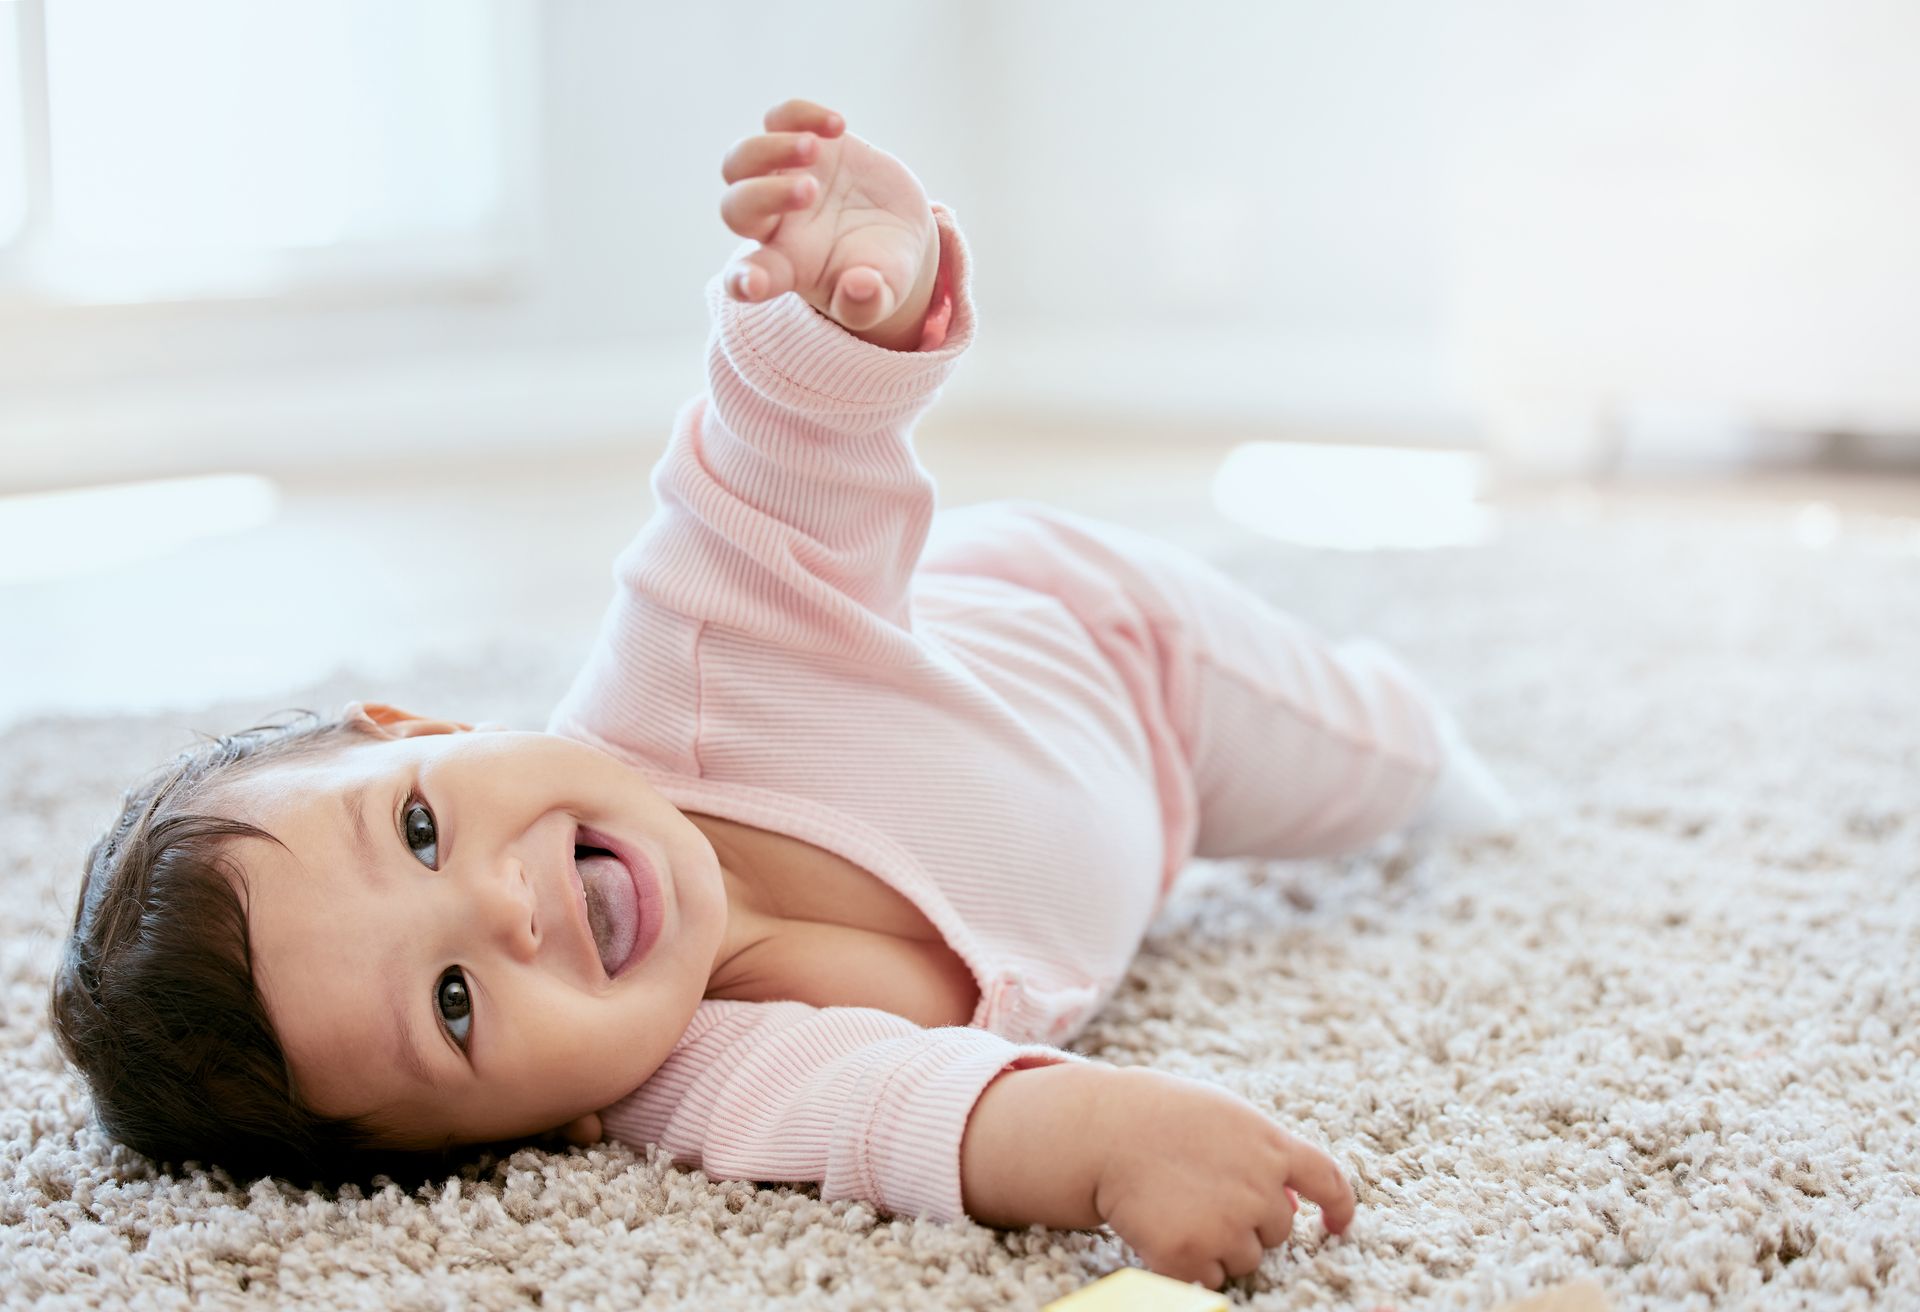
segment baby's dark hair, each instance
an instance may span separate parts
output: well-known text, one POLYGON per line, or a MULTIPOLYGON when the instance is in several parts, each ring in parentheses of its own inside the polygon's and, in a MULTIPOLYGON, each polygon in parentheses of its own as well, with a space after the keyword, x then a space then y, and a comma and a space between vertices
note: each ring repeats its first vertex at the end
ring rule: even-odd
POLYGON ((193 1161, 220 1166, 239 1179, 279 1176, 297 1184, 363 1181, 377 1174, 423 1178, 452 1169, 445 1154, 408 1152, 382 1146, 378 1128, 366 1118, 330 1118, 305 1106, 254 979, 243 875, 230 850, 240 838, 279 839, 253 825, 209 812, 216 790, 273 764, 310 759, 347 748, 369 731, 367 721, 296 711, 291 721, 263 724, 192 747, 127 789, 119 817, 87 854, 73 928, 51 986, 51 1017, 59 1046, 88 1083, 99 1125, 113 1138, 163 1164, 193 1161))

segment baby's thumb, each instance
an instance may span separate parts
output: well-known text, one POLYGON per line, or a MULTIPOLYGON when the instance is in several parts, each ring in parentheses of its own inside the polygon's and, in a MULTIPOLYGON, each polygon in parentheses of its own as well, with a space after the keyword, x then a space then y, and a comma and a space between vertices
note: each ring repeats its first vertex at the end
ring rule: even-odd
POLYGON ((881 323, 893 315, 897 307, 895 294, 882 275, 874 268, 862 265, 849 268, 840 275, 830 302, 830 313, 835 320, 852 331, 863 331, 881 323))

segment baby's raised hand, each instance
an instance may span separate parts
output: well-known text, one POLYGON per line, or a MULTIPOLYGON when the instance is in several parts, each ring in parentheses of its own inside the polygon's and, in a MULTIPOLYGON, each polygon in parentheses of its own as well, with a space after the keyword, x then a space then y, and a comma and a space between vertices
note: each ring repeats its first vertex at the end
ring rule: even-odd
POLYGON ((928 198, 917 178, 897 159, 846 130, 842 117, 809 101, 790 100, 765 114, 767 132, 737 141, 723 161, 722 176, 729 183, 720 210, 727 228, 762 245, 726 271, 725 287, 736 300, 758 303, 791 291, 859 337, 892 349, 916 349, 938 269, 939 237, 928 198))

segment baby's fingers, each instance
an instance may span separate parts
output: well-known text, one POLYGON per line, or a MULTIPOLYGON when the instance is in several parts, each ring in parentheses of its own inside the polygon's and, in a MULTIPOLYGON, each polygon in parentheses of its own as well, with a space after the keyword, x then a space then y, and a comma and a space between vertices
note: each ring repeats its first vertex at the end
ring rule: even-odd
POLYGON ((845 128, 845 122, 841 115, 813 102, 801 99, 792 99, 767 112, 764 118, 764 125, 769 132, 810 130, 825 136, 835 136, 845 128))
POLYGON ((1331 1156, 1310 1144, 1293 1139, 1288 1145, 1290 1158, 1287 1183, 1298 1187, 1298 1191, 1320 1207, 1323 1221, 1329 1232, 1336 1235, 1343 1234, 1352 1223, 1356 1208, 1352 1189, 1331 1156))
POLYGON ((830 313, 835 320, 854 332, 865 331, 883 322, 893 315, 898 303, 893 291, 879 272, 870 266, 856 266, 843 272, 836 285, 830 303, 830 313))
POLYGON ((759 241, 769 240, 787 213, 804 209, 818 200, 819 184, 810 174, 746 178, 733 184, 723 193, 720 210, 723 221, 729 229, 742 236, 759 241))
POLYGON ((783 253, 771 247, 761 247, 726 269, 724 284, 730 296, 737 300, 753 303, 771 299, 794 289, 795 281, 792 265, 783 253))
POLYGON ((1291 1187, 1283 1187, 1284 1199, 1274 1199, 1256 1228, 1259 1239, 1264 1248, 1275 1248, 1285 1243, 1290 1236, 1298 1210, 1298 1197, 1291 1187))
POLYGON ((771 172, 773 169, 810 166, 818 156, 818 138, 811 132, 775 133, 743 138, 733 146, 723 160, 722 175, 725 182, 732 183, 771 172))

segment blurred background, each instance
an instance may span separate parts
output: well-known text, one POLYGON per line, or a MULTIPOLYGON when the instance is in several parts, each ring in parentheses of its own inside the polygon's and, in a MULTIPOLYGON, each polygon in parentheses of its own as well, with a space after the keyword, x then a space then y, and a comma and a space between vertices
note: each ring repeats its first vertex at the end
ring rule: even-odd
POLYGON ((652 509, 646 479, 679 405, 704 386, 705 283, 740 243, 718 220, 721 156, 790 95, 820 101, 909 165, 958 217, 974 254, 980 338, 916 438, 947 503, 1031 495, 1145 525, 1206 552, 1253 535, 1329 551, 1497 547, 1501 507, 1545 498, 1575 518, 1622 489, 1766 500, 1810 549, 1864 517, 1920 554, 1920 7, 1909 0, 1506 0, 1114 4, 648 3, 564 0, 0 0, 0 724, 34 713, 147 709, 279 692, 348 665, 375 680, 424 658, 537 640, 578 659, 598 624, 612 559, 652 509))

